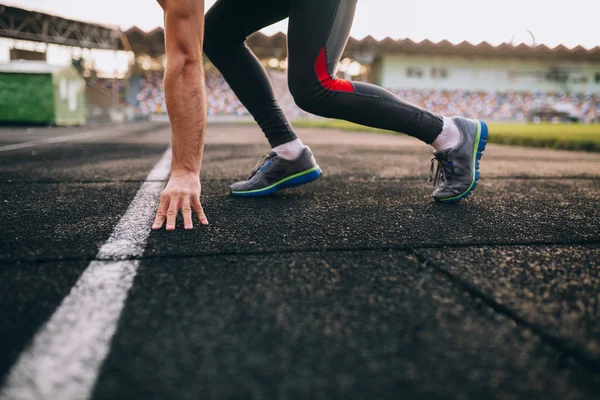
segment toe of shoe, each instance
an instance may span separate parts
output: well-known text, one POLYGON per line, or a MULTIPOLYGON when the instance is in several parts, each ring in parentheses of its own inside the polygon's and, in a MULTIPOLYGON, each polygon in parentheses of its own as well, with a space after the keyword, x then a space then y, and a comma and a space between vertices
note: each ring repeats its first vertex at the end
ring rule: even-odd
POLYGON ((232 184, 230 187, 231 191, 242 191, 247 190, 246 185, 247 187, 247 181, 240 181, 242 182, 237 182, 232 184))
POLYGON ((432 197, 437 201, 440 201, 444 199, 447 196, 445 196, 443 191, 437 190, 436 190, 432 193, 432 197))
POLYGON ((447 197, 442 195, 438 193, 434 193, 433 195, 432 193, 432 198, 437 202, 444 201, 447 197))
POLYGON ((433 192, 432 196, 435 200, 439 202, 448 201, 452 199, 456 199, 460 197, 460 191, 442 190, 437 190, 433 192))

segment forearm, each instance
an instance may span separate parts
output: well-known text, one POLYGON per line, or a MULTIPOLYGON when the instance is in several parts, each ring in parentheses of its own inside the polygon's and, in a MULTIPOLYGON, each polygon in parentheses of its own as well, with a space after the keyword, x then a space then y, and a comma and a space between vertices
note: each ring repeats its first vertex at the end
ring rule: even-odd
POLYGON ((172 141, 173 153, 172 168, 173 174, 178 174, 191 172, 200 174, 206 127, 206 100, 204 76, 202 58, 203 25, 204 17, 203 8, 197 0, 166 1, 165 14, 165 24, 167 63, 164 82, 166 103, 172 130, 172 141))
POLYGON ((165 93, 168 112, 172 130, 172 142, 173 154, 172 167, 173 173, 182 172, 200 172, 206 128, 206 104, 204 78, 201 64, 194 66, 185 67, 183 72, 171 73, 168 66, 165 75, 165 93))
POLYGON ((161 194, 158 208, 152 229, 161 229, 166 219, 166 230, 174 230, 179 209, 181 209, 185 229, 193 229, 192 208, 202 225, 207 225, 208 221, 202 207, 200 200, 201 191, 200 174, 206 126, 206 105, 204 75, 202 64, 202 49, 204 26, 204 0, 157 0, 165 12, 165 43, 167 59, 167 65, 164 82, 167 107, 171 124, 173 156, 171 177, 161 194))

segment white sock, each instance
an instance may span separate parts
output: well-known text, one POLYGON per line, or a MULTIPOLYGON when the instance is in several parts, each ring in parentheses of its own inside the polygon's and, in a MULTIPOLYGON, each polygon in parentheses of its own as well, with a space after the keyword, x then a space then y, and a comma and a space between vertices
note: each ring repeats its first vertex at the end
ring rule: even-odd
POLYGON ((305 147, 301 140, 298 138, 294 140, 272 148, 272 151, 276 153, 280 157, 287 160, 294 160, 298 158, 305 147))
POLYGON ((443 117, 443 128, 441 133, 431 145, 435 151, 441 151, 452 148, 458 145, 461 139, 461 134, 459 129, 452 119, 448 117, 443 117))

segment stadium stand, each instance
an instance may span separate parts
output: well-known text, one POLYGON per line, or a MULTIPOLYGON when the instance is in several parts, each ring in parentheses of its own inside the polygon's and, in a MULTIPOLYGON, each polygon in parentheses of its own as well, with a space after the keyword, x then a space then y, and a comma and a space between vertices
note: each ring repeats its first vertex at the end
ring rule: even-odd
MULTIPOLYGON (((600 96, 589 94, 578 94, 531 92, 490 92, 455 90, 450 91, 409 89, 399 89, 389 88, 392 92, 409 102, 444 115, 462 115, 470 117, 480 117, 492 120, 505 121, 529 121, 532 111, 538 108, 560 104, 571 104, 582 122, 595 122, 600 116, 600 96)), ((211 71, 206 78, 208 105, 208 116, 246 116, 248 113, 223 78, 218 72, 211 71)), ((137 79, 137 84, 132 85, 139 88, 136 97, 135 110, 138 115, 162 114, 167 112, 162 87, 162 72, 150 72, 137 79)), ((285 113, 292 117, 303 117, 308 115, 297 107, 287 87, 286 73, 279 71, 269 71, 276 94, 285 113)))
POLYGON ((166 113, 166 107, 163 89, 163 84, 162 73, 158 72, 148 72, 142 76, 132 80, 132 87, 135 91, 135 111, 137 115, 146 116, 152 114, 162 114, 166 113))
POLYGON ((463 115, 469 117, 480 117, 492 120, 507 121, 528 121, 533 110, 543 107, 550 107, 561 104, 571 104, 582 122, 594 122, 600 115, 600 97, 590 94, 576 94, 533 92, 484 92, 455 90, 457 91, 401 90, 391 90, 398 96, 412 103, 444 115, 463 115))
MULTIPOLYGON (((215 71, 211 71, 206 75, 207 111, 209 117, 216 116, 248 116, 248 112, 242 104, 221 75, 215 71)), ((146 116, 153 114, 166 114, 166 108, 163 87, 162 72, 147 72, 142 76, 132 79, 132 87, 136 93, 134 106, 136 115, 146 116)), ((268 71, 273 82, 275 91, 286 114, 296 118, 307 114, 296 106, 287 87, 287 79, 285 73, 278 71, 268 71)))

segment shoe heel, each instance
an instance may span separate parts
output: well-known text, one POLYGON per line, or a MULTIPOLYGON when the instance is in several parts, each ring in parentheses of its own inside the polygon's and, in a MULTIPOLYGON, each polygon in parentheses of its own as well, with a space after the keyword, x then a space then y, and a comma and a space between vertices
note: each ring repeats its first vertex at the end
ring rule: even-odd
POLYGON ((481 127, 481 132, 479 141, 478 146, 478 153, 480 153, 484 151, 487 143, 487 139, 489 134, 488 126, 487 125, 484 121, 480 121, 481 127))

